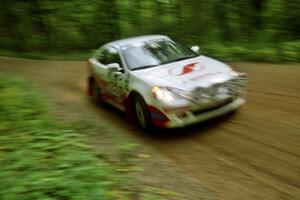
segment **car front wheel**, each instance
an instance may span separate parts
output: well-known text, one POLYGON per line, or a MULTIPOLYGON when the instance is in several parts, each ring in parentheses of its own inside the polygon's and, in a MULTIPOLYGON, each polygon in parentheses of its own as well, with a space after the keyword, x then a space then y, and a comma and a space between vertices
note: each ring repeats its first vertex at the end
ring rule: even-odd
POLYGON ((147 109, 146 103, 145 102, 141 96, 137 96, 135 99, 134 104, 134 108, 136 119, 139 125, 140 126, 145 129, 151 127, 151 120, 150 115, 147 109))

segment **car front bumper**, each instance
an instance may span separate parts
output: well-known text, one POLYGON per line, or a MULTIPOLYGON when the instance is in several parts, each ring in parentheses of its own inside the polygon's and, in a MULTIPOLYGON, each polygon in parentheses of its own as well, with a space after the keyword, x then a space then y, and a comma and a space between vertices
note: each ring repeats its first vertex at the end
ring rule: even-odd
POLYGON ((225 114, 236 109, 245 103, 245 99, 241 97, 240 97, 229 103, 222 106, 211 109, 206 111, 200 112, 187 111, 182 114, 178 112, 170 113, 166 114, 169 120, 168 122, 164 123, 163 127, 166 128, 173 128, 182 127, 211 119, 225 114))

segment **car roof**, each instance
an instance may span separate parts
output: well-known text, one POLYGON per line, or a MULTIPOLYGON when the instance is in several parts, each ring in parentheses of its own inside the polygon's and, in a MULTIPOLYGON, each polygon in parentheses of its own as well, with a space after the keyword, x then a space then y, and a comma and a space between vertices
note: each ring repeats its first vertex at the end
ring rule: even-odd
POLYGON ((120 48, 120 47, 128 45, 134 43, 138 42, 142 42, 157 39, 171 39, 167 36, 161 35, 148 35, 144 36, 132 37, 115 41, 108 43, 104 46, 112 46, 116 48, 120 48))

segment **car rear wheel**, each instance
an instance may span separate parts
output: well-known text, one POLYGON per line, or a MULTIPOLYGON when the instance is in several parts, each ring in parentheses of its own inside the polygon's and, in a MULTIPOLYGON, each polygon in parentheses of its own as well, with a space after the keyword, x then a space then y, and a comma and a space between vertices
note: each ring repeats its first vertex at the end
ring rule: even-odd
POLYGON ((143 129, 150 128, 151 126, 151 120, 150 115, 147 109, 146 104, 142 97, 140 96, 136 96, 134 103, 134 108, 136 119, 140 127, 145 128, 143 129))
POLYGON ((100 101, 101 97, 100 99, 101 96, 100 89, 97 85, 95 81, 92 81, 91 84, 91 86, 93 98, 96 102, 100 101))

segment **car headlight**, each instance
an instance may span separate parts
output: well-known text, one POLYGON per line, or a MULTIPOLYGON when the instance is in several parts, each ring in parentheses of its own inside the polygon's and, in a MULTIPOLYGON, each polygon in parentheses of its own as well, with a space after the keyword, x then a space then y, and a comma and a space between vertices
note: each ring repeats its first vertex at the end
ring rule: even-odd
POLYGON ((233 70, 231 70, 230 73, 231 76, 235 77, 239 75, 239 73, 233 70))
POLYGON ((176 100, 185 99, 189 99, 189 97, 188 93, 182 90, 175 88, 166 87, 162 87, 154 86, 152 89, 153 96, 157 99, 165 102, 168 103, 172 102, 176 100))

